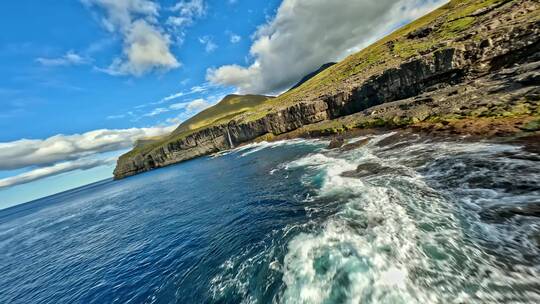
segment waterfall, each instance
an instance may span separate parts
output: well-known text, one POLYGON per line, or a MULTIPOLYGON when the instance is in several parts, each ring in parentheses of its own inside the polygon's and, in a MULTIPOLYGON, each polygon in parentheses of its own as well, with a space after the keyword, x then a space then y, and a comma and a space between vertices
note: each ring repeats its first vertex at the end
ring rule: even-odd
POLYGON ((227 135, 229 144, 231 149, 234 149, 234 145, 231 138, 229 129, 227 127, 227 135))

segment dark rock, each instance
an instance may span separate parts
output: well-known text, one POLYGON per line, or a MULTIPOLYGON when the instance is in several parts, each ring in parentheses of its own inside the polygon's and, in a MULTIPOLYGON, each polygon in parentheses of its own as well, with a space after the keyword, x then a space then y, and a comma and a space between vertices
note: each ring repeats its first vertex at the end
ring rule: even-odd
POLYGON ((518 82, 524 85, 531 86, 536 86, 540 85, 540 72, 534 72, 523 76, 518 79, 518 82))
POLYGON ((345 141, 343 138, 337 137, 332 139, 328 147, 328 149, 334 149, 342 147, 344 145, 345 141))
POLYGON ((480 218, 485 221, 488 222, 500 223, 508 220, 516 216, 540 217, 540 202, 533 202, 514 206, 499 206, 491 207, 487 209, 480 212, 480 218))
POLYGON ((424 27, 419 29, 418 29, 408 34, 407 37, 409 39, 415 39, 424 38, 428 36, 433 30, 433 28, 429 27, 424 27))
POLYGON ((364 146, 369 143, 370 139, 369 138, 365 138, 367 139, 360 140, 356 142, 347 144, 342 147, 341 148, 340 150, 345 152, 348 151, 352 150, 357 149, 364 146))
POLYGON ((536 231, 531 237, 532 240, 537 247, 540 248, 540 232, 536 231))
MULTIPOLYGON (((234 145, 245 143, 267 134, 278 136, 312 124, 358 114, 368 109, 366 116, 353 116, 364 120, 359 123, 353 120, 352 126, 369 128, 402 126, 431 118, 455 116, 457 109, 466 104, 473 114, 479 107, 478 102, 484 100, 490 103, 497 98, 505 102, 518 99, 507 98, 511 93, 516 97, 526 95, 531 108, 537 107, 538 92, 531 91, 539 85, 538 62, 540 58, 540 34, 537 23, 521 21, 508 27, 493 26, 493 31, 485 27, 487 22, 480 18, 475 26, 461 37, 476 31, 482 31, 487 40, 482 43, 473 39, 456 44, 456 40, 442 41, 428 54, 413 57, 390 66, 381 65, 381 69, 368 75, 356 74, 344 80, 342 86, 337 86, 335 91, 316 92, 293 102, 277 106, 264 116, 251 121, 239 119, 197 130, 185 137, 166 142, 150 150, 140 149, 120 157, 113 175, 118 179, 206 155, 230 149, 229 134, 234 145), (434 95, 433 100, 417 103, 412 98, 427 93, 434 95), (460 88, 472 88, 477 91, 465 92, 460 88), (392 125, 394 116, 401 120, 392 125), (498 73, 500 78, 489 78, 498 73), (487 91, 493 95, 486 96, 487 91)), ((439 27, 434 23, 408 34, 409 39, 426 37, 439 27)), ((400 140, 400 136, 393 136, 378 142, 377 146, 394 145, 400 140)), ((492 6, 472 14, 483 15, 496 11, 500 6, 492 6)), ((514 12, 501 7, 499 19, 503 16, 510 17, 514 12)), ((531 1, 516 1, 516 6, 521 5, 525 8, 531 5, 531 1)), ((430 125, 429 133, 439 128, 444 131, 450 127, 430 125)), ((526 149, 540 149, 531 143, 526 149)))
POLYGON ((494 46, 493 45, 493 43, 492 39, 489 38, 484 40, 480 43, 480 47, 482 48, 486 48, 494 46))
POLYGON ((365 163, 359 165, 355 171, 348 171, 341 174, 342 177, 357 178, 361 178, 368 177, 374 175, 396 173, 396 169, 391 167, 384 166, 380 164, 376 163, 365 163))

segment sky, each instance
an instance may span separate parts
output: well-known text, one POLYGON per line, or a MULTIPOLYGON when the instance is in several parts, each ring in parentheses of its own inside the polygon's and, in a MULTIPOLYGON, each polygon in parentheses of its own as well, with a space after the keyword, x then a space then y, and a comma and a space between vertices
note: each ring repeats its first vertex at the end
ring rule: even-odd
POLYGON ((112 177, 112 173, 117 157, 129 150, 138 139, 166 134, 187 119, 232 93, 277 95, 326 62, 338 61, 376 41, 392 31, 444 4, 445 0, 264 0, 162 0, 19 0, 2 2, 0 13, 0 26, 5 29, 0 36, 0 166, 0 209, 112 177))

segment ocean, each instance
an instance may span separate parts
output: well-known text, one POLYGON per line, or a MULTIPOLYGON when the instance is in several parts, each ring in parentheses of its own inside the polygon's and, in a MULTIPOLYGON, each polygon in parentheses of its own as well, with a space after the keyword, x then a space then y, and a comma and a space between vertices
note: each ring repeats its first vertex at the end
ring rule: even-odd
POLYGON ((0 303, 363 303, 540 303, 540 218, 527 211, 531 204, 540 204, 540 162, 537 156, 516 145, 434 139, 403 133, 386 133, 355 138, 349 148, 328 150, 325 140, 294 140, 249 145, 218 155, 201 158, 118 181, 108 180, 0 211, 0 303))

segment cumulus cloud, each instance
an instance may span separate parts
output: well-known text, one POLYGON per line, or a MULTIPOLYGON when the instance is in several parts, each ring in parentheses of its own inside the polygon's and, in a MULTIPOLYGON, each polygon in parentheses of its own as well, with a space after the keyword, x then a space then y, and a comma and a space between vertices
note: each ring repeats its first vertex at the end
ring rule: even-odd
POLYGON ((354 1, 346 0, 284 0, 278 9, 275 17, 256 31, 250 53, 254 61, 250 66, 230 65, 208 70, 207 79, 216 84, 237 87, 242 93, 275 93, 285 90, 308 73, 316 69, 326 62, 337 61, 354 52, 368 45, 397 27, 422 15, 447 1, 445 0, 358 0, 354 1))
POLYGON ((90 60, 78 54, 73 51, 69 51, 61 57, 55 58, 48 58, 40 57, 35 60, 43 66, 63 66, 78 65, 89 64, 90 60))
POLYGON ((142 20, 136 20, 126 34, 124 45, 124 59, 116 59, 106 70, 109 74, 116 75, 125 75, 129 74, 137 76, 140 76, 156 68, 167 70, 175 68, 181 65, 169 50, 170 42, 168 35, 162 33, 155 27, 142 20))
POLYGON ((104 10, 106 16, 101 19, 101 22, 106 29, 112 32, 117 32, 121 34, 123 38, 123 56, 115 59, 109 67, 97 69, 112 75, 131 75, 140 76, 153 70, 168 70, 176 68, 181 65, 170 50, 171 41, 169 36, 157 23, 157 18, 159 15, 159 5, 152 1, 146 0, 80 0, 89 7, 95 6, 104 10))
POLYGON ((76 160, 101 153, 120 150, 132 147, 135 142, 139 139, 149 137, 159 136, 170 133, 175 127, 170 126, 165 127, 139 128, 112 130, 104 129, 100 130, 96 130, 81 134, 67 135, 57 135, 44 139, 38 139, 34 140, 26 139, 3 143, 0 143, 0 159, 9 161, 0 162, 0 170, 11 170, 29 167, 47 167, 62 162, 76 160))
POLYGON ((115 161, 114 157, 107 159, 82 159, 55 164, 51 166, 35 169, 18 175, 0 179, 0 189, 12 186, 28 183, 40 179, 76 170, 86 170, 101 166, 113 164, 115 161))

